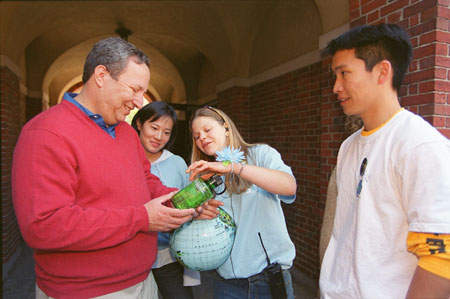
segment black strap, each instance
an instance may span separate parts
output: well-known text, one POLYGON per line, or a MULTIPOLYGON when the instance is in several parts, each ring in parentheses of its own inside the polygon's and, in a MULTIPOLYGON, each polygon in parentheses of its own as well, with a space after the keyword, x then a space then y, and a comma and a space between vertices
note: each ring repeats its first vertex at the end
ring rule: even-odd
POLYGON ((216 195, 220 195, 224 193, 227 189, 225 182, 224 185, 223 183, 224 187, 223 191, 219 192, 215 192, 215 189, 214 192, 216 195))
POLYGON ((263 243, 262 238, 260 232, 258 232, 258 235, 260 239, 261 244, 266 256, 266 259, 269 266, 271 264, 270 261, 269 257, 263 243))

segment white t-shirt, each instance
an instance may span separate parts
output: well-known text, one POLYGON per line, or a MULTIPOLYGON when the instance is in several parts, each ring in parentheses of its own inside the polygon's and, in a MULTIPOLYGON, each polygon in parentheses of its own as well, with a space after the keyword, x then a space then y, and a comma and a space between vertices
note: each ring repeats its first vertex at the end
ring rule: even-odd
POLYGON ((320 278, 321 298, 404 298, 406 294, 418 261, 415 256, 407 251, 406 242, 408 231, 439 233, 450 233, 450 142, 434 128, 420 117, 406 110, 401 110, 389 122, 369 136, 363 136, 360 130, 345 140, 338 153, 337 176, 338 193, 336 213, 332 236, 323 261, 320 278), (360 175, 361 164, 366 157, 367 165, 363 176, 360 175), (362 178, 362 187, 358 198, 357 194, 357 185, 362 178))

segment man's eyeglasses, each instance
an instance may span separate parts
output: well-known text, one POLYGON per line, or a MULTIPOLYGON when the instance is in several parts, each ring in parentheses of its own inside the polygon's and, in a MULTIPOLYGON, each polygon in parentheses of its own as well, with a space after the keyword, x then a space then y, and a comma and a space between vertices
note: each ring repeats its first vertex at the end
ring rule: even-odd
POLYGON ((367 158, 364 158, 361 164, 359 172, 360 178, 359 182, 357 186, 356 193, 357 198, 359 198, 362 190, 363 179, 367 165, 368 161, 367 158))

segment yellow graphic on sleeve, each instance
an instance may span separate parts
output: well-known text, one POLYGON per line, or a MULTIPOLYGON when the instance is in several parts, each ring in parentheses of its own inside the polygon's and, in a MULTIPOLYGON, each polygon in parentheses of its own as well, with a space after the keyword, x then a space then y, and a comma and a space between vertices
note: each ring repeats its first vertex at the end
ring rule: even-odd
POLYGON ((416 255, 419 259, 418 265, 422 268, 430 272, 445 278, 450 279, 450 234, 438 234, 430 233, 408 232, 407 245, 408 250, 416 255))

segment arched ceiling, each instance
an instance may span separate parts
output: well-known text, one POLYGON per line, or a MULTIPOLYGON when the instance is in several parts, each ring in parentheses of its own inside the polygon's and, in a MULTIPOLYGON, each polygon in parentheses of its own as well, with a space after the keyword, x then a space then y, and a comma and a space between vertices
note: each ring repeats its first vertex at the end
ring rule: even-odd
POLYGON ((46 1, 0 1, 1 12, 0 45, 1 55, 5 56, 21 69, 22 82, 29 92, 41 91, 50 98, 50 104, 54 104, 62 88, 80 76, 87 52, 97 40, 109 36, 117 36, 114 32, 120 22, 133 32, 128 38, 151 58, 151 86, 164 101, 194 103, 216 91, 217 85, 234 78, 250 78, 319 48, 319 36, 348 23, 348 0, 315 0, 275 1, 46 1))

